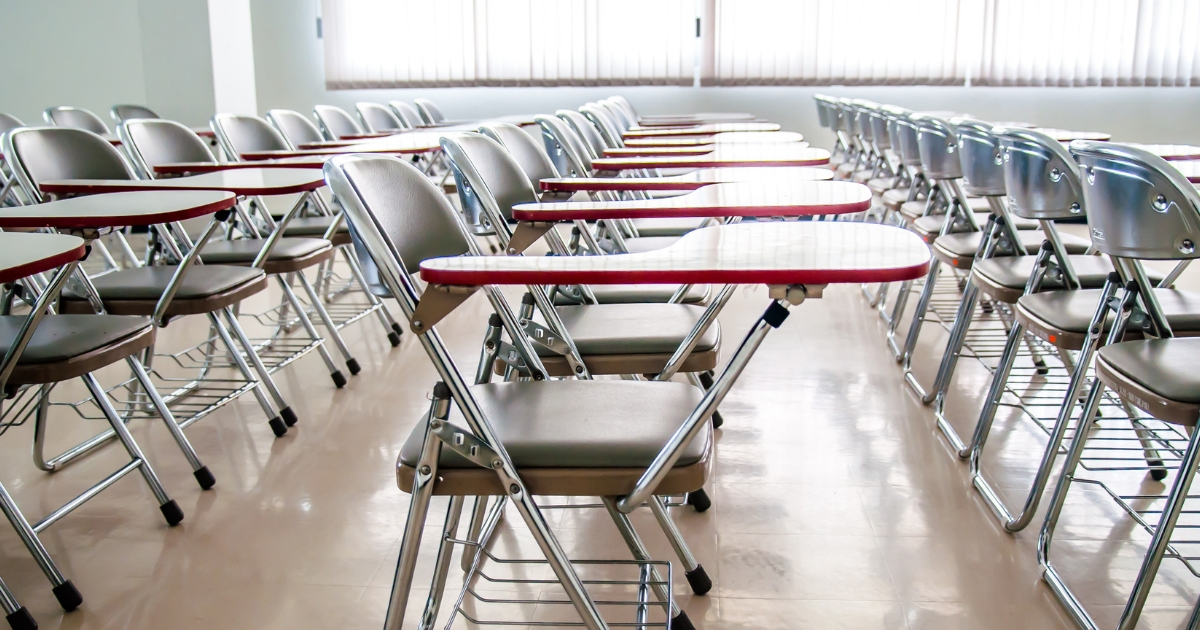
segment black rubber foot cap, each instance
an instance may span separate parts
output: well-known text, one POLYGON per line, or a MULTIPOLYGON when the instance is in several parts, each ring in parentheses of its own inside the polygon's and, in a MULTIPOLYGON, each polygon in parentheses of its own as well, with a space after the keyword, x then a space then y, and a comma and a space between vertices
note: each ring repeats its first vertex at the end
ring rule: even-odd
POLYGON ((671 630, 695 630, 695 627, 688 617, 685 611, 680 611, 679 615, 673 618, 671 622, 671 630))
POLYGON ((343 388, 347 384, 347 380, 343 374, 339 371, 335 371, 331 373, 331 377, 334 383, 337 388, 343 388))
POLYGON ((686 503, 694 507, 697 512, 706 512, 711 506, 711 501, 704 489, 700 489, 696 491, 688 493, 686 503))
POLYGON ((1049 369, 1046 364, 1044 360, 1040 359, 1034 360, 1034 364, 1037 368, 1036 373, 1039 375, 1046 375, 1049 373, 1049 369))
POLYGON ((283 420, 277 417, 269 420, 269 425, 276 437, 283 437, 287 432, 287 427, 283 420))
POLYGON ((404 331, 398 322, 394 322, 390 324, 392 329, 397 335, 403 335, 404 331))
POLYGON ((280 416, 288 427, 294 426, 298 421, 298 417, 294 411, 288 406, 280 410, 280 416))
POLYGON ((83 599, 80 593, 69 579, 62 584, 52 588, 52 592, 64 610, 69 612, 75 610, 83 603, 83 599))
POLYGON ((351 358, 346 361, 346 364, 351 375, 356 375, 361 372, 361 368, 359 364, 356 359, 351 358))
POLYGON ((184 518, 184 512, 173 499, 159 506, 160 510, 164 516, 169 526, 174 526, 181 522, 184 518))
POLYGON ((699 595, 703 595, 709 592, 714 585, 701 564, 697 566, 695 570, 684 573, 689 583, 694 594, 699 595))
POLYGON ((24 606, 22 606, 12 613, 7 615, 6 619, 10 627, 14 630, 37 630, 38 626, 37 622, 24 606))
POLYGON ((1160 460, 1150 460, 1146 463, 1152 467, 1150 474, 1151 478, 1157 481, 1161 481, 1165 479, 1169 471, 1162 467, 1164 463, 1160 460))
POLYGON ((392 347, 396 347, 400 344, 401 340, 400 336, 397 332, 393 331, 388 333, 387 337, 392 347))
POLYGON ((701 383, 706 390, 711 388, 714 382, 712 375, 708 372, 700 372, 698 376, 701 383))
POLYGON ((711 417, 712 426, 714 429, 719 428, 723 425, 723 418, 719 411, 714 411, 711 417))
POLYGON ((205 465, 193 473, 202 490, 207 490, 214 486, 216 482, 216 479, 212 472, 205 465))

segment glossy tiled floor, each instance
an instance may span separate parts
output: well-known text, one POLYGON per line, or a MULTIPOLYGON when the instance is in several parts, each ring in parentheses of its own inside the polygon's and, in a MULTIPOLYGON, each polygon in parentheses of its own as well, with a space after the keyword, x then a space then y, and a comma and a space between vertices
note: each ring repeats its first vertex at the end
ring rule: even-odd
MULTIPOLYGON (((936 432, 931 413, 913 399, 884 346, 882 324, 867 308, 856 287, 832 287, 824 299, 807 302, 768 339, 724 404, 709 513, 676 507, 676 520, 717 585, 708 597, 687 596, 681 570, 676 572, 676 591, 697 626, 706 628, 817 629, 1067 628, 1070 623, 1041 582, 1034 552, 1035 527, 1016 536, 1003 533, 972 489, 965 470, 936 432)), ((215 489, 202 493, 161 425, 137 420, 132 428, 188 518, 177 528, 166 528, 144 484, 132 475, 45 532, 44 542, 87 600, 79 611, 63 615, 41 575, 9 527, 0 526, 0 573, 45 628, 380 629, 408 500, 395 486, 393 468, 398 448, 425 409, 435 374, 413 334, 391 349, 374 320, 347 329, 347 340, 364 369, 343 391, 334 390, 317 356, 304 357, 277 378, 302 420, 284 439, 274 439, 253 399, 247 396, 187 430, 191 440, 219 480, 215 489)), ((1112 625, 1145 541, 1106 500, 1080 492, 1059 531, 1058 562, 1101 622, 1112 625)), ((114 445, 57 475, 38 472, 28 460, 30 427, 16 427, 0 438, 0 477, 31 517, 39 517, 123 457, 114 445)), ((554 510, 549 513, 567 550, 578 557, 625 558, 616 531, 600 510, 554 510)), ((1142 625, 1170 629, 1184 623, 1200 583, 1169 560, 1142 625)), ((999 457, 991 464, 1003 485, 1018 486, 1027 478, 1029 454, 1040 450, 1042 437, 1032 427, 1010 422, 995 429, 999 457)), ((487 304, 478 296, 439 327, 464 369, 473 370, 487 304)), ((742 288, 721 318, 730 349, 766 303, 764 288, 742 288)), ((506 552, 536 553, 518 518, 511 511, 498 532, 497 549, 506 552)), ((648 515, 637 513, 635 520, 656 558, 671 558, 670 549, 648 515)), ((984 376, 966 363, 954 396, 968 410, 984 376)), ((52 429, 58 445, 97 427, 57 413, 52 429)), ((164 332, 164 347, 201 333, 203 321, 175 323, 164 332)), ((928 361, 942 341, 930 326, 920 360, 928 361)), ((417 581, 425 585, 433 553, 425 553, 417 581)), ((438 502, 429 521, 439 524, 443 503, 438 502)), ((556 618, 535 608, 538 620, 556 618)))

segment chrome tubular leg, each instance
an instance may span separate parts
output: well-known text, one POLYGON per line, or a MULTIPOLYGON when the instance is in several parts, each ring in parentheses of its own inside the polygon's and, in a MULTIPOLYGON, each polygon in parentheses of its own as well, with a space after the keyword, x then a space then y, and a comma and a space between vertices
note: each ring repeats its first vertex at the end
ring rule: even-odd
POLYGON ((345 378, 341 374, 328 351, 324 346, 324 341, 307 315, 287 280, 281 276, 275 276, 283 292, 285 300, 296 310, 298 319, 312 340, 318 343, 317 349, 337 387, 342 388, 345 384, 345 378))
MULTIPOLYGON (((255 377, 232 338, 229 331, 215 313, 209 313, 210 321, 223 343, 229 351, 230 356, 246 381, 255 383, 251 389, 263 410, 267 416, 269 424, 277 437, 284 435, 287 431, 287 426, 280 416, 270 398, 264 391, 263 381, 255 377)), ((258 358, 251 344, 246 344, 247 356, 258 358)), ((226 309, 228 317, 236 327, 236 318, 226 309)), ((265 367, 260 370, 258 374, 266 374, 265 367)), ((242 332, 241 338, 247 343, 242 332)), ((241 330, 239 325, 236 330, 241 330)))
MULTIPOLYGON (((966 335, 972 322, 979 294, 978 286, 968 279, 968 284, 961 303, 933 386, 923 400, 933 397, 935 415, 939 429, 952 445, 961 459, 969 456, 969 450, 953 427, 945 417, 945 402, 958 360, 960 358, 966 335)), ((910 385, 916 384, 915 375, 910 385)))
POLYGON ((702 596, 711 590, 712 582, 705 570, 695 558, 665 505, 662 497, 654 496, 648 503, 652 512, 673 548, 685 571, 685 575, 694 593, 702 596))
MULTIPOLYGON (((482 528, 487 511, 488 497, 484 496, 479 496, 475 498, 472 508, 472 515, 468 527, 466 539, 484 545, 484 541, 480 539, 482 528)), ((460 565, 463 571, 469 571, 473 563, 473 554, 464 550, 461 558, 460 565)), ((499 500, 503 501, 503 497, 499 500)))
POLYGON ((912 281, 908 280, 900 283, 890 314, 881 309, 880 316, 888 326, 888 342, 894 354, 899 355, 899 350, 894 341, 895 333, 899 322, 907 303, 908 298, 912 290, 912 281))
POLYGON ((189 441, 176 421, 173 414, 157 390, 143 366, 134 356, 127 357, 127 362, 156 410, 192 468, 194 475, 202 489, 210 489, 215 483, 215 478, 199 458, 189 441))
POLYGON ((296 273, 297 278, 308 296, 317 314, 344 360, 351 375, 357 375, 361 369, 356 359, 352 356, 339 331, 326 310, 319 296, 307 278, 303 273, 296 273))
POLYGON ((389 340, 393 346, 399 345, 399 338, 403 334, 403 330, 393 317, 380 298, 371 292, 362 270, 353 253, 341 247, 342 254, 347 263, 355 282, 357 283, 372 305, 379 306, 375 311, 377 317, 388 333, 389 340))
MULTIPOLYGON (((14 630, 36 630, 38 624, 29 611, 17 601, 4 582, 0 579, 0 604, 3 608, 8 623, 14 630)), ((6 191, 4 195, 0 195, 0 203, 3 203, 3 197, 8 195, 6 191)))
POLYGON ((939 273, 941 263, 935 259, 930 263, 930 269, 927 275, 923 289, 910 322, 903 351, 896 354, 897 360, 901 361, 905 370, 908 371, 913 353, 915 349, 919 335, 930 305, 939 273))
POLYGON ((132 460, 138 463, 138 469, 147 485, 153 493, 168 524, 174 526, 183 520, 184 514, 175 501, 168 496, 156 474, 119 415, 113 407, 103 388, 91 373, 87 373, 82 378, 85 384, 132 460))
MULTIPOLYGON (((450 563, 453 552, 453 545, 447 541, 456 537, 459 526, 459 522, 465 498, 461 496, 453 496, 450 500, 435 562, 433 576, 424 612, 419 626, 420 630, 430 630, 434 627, 440 606, 449 570, 450 563)), ((467 554, 465 547, 463 554, 467 554)))
MULTIPOLYGON (((652 560, 641 539, 627 515, 616 508, 617 497, 601 497, 603 503, 618 530, 621 534, 635 560, 642 562, 647 562, 652 560)), ((681 610, 670 596, 670 591, 663 586, 664 580, 659 573, 656 568, 651 567, 651 579, 656 583, 652 586, 655 594, 660 602, 669 602, 672 625, 679 622, 681 617, 686 619, 686 613, 681 610)), ((657 497, 650 497, 651 501, 657 501, 657 497)), ((690 626, 690 621, 682 623, 690 626)))
POLYGON ((73 610, 82 603, 82 598, 72 583, 61 572, 38 537, 36 532, 20 510, 7 490, 0 483, 0 508, 3 512, 26 547, 52 585, 54 593, 65 610, 73 610))

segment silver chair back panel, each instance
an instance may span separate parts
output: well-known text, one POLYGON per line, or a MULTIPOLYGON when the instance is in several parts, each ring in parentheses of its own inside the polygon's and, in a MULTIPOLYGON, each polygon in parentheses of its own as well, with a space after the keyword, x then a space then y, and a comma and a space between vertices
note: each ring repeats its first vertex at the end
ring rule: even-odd
POLYGON ((589 171, 591 167, 590 160, 600 158, 608 146, 597 127, 586 117, 582 113, 572 110, 559 110, 555 113, 560 119, 564 120, 574 135, 577 145, 576 149, 588 158, 589 171))
POLYGON ((938 180, 958 179, 962 177, 961 164, 957 154, 957 140, 952 128, 946 121, 928 116, 916 115, 911 118, 917 126, 917 144, 922 168, 926 176, 938 180))
POLYGON ((67 127, 27 127, 13 130, 4 135, 4 154, 6 162, 29 197, 40 201, 45 199, 39 188, 41 182, 62 179, 134 179, 133 171, 118 150, 107 140, 89 131, 67 127))
POLYGON ((976 196, 1002 196, 1006 193, 1003 163, 998 139, 992 134, 990 125, 979 121, 964 119, 955 119, 950 122, 954 127, 958 144, 958 152, 965 191, 976 196))
POLYGON ((309 118, 300 113, 293 110, 279 109, 272 109, 267 114, 267 119, 270 123, 282 136, 288 146, 285 148, 297 149, 301 145, 325 141, 324 135, 309 118))
POLYGON ((480 133, 494 140, 503 146, 515 160, 528 177, 532 186, 540 193, 540 183, 542 179, 559 177, 560 175, 541 144, 517 126, 505 123, 490 123, 480 126, 480 133))
POLYGON ((242 153, 256 151, 287 150, 292 148, 283 136, 265 120, 256 116, 225 114, 217 114, 212 120, 210 124, 223 151, 232 159, 239 159, 242 153))
POLYGON ((141 177, 149 179, 154 178, 154 167, 164 164, 192 162, 215 162, 216 160, 207 143, 189 128, 177 122, 160 119, 130 119, 119 124, 117 133, 141 177))
POLYGON ((592 172, 592 163, 583 146, 583 141, 578 138, 563 119, 552 116, 539 115, 534 117, 541 130, 544 145, 548 156, 558 172, 564 177, 589 177, 592 172))
POLYGON ((408 125, 409 128, 415 128, 425 126, 421 117, 417 110, 410 104, 400 101, 389 101, 388 105, 400 120, 408 125))
POLYGON ((68 127, 87 130, 102 136, 112 132, 101 118, 89 110, 63 106, 45 109, 42 116, 49 125, 68 127))
POLYGON ((158 119, 163 118, 157 112, 145 106, 129 104, 120 104, 112 106, 110 111, 110 115, 115 122, 119 123, 125 120, 134 119, 158 119))
POLYGON ((995 132, 1001 147, 1006 192, 1011 200, 1010 209, 1013 214, 1026 219, 1047 220, 1077 218, 1085 212, 1078 168, 1070 154, 1053 138, 1035 131, 1016 128, 996 128, 995 132))
POLYGON ((400 131, 411 128, 401 120, 387 107, 376 103, 366 102, 356 103, 356 109, 366 130, 373 133, 400 131))
POLYGON ((339 107, 327 105, 318 105, 313 108, 313 113, 326 138, 330 140, 338 140, 344 137, 363 134, 363 129, 355 119, 347 112, 339 107))

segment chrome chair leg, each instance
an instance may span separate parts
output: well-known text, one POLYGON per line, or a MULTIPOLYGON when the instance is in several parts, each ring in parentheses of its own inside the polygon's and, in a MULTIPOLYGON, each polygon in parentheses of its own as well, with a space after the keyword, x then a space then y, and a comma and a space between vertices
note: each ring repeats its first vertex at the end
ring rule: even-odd
POLYGON ((904 346, 902 350, 895 347, 889 338, 889 344, 892 348, 894 357, 897 361, 902 363, 905 371, 908 371, 911 357, 917 343, 921 328, 926 318, 936 285, 940 269, 940 262, 935 259, 931 261, 928 274, 914 313, 911 319, 904 346))
MULTIPOLYGON (((36 630, 39 625, 28 610, 17 601, 5 583, 0 578, 0 603, 6 615, 6 620, 12 630, 36 630)), ((4 199, 0 197, 0 203, 4 199)))
POLYGON ((711 590, 713 583, 704 568, 695 558, 678 528, 670 515, 663 498, 655 496, 650 499, 648 505, 672 546, 684 569, 686 578, 693 592, 698 595, 704 595, 711 590))
POLYGON ((296 274, 302 287, 312 303, 313 307, 342 356, 351 375, 356 375, 361 371, 361 367, 351 354, 337 327, 333 322, 324 306, 320 297, 307 278, 302 272, 296 274))
POLYGON ((0 483, 0 508, 28 550, 52 585, 52 591, 62 608, 68 612, 76 609, 83 601, 82 596, 72 582, 63 575, 38 537, 37 531, 28 521, 4 486, 0 483))
MULTIPOLYGON (((619 497, 601 497, 605 507, 629 549, 635 560, 642 562, 648 562, 652 559, 627 514, 618 510, 616 504, 619 497)), ((655 567, 651 566, 650 571, 652 581, 652 587, 659 602, 670 602, 671 626, 689 628, 693 626, 685 613, 681 610, 671 596, 670 592, 663 584, 667 584, 655 567)), ((650 497, 650 502, 656 502, 658 497, 650 497)))
POLYGON ((265 387, 262 375, 269 377, 265 367, 261 367, 261 360, 257 359, 257 354, 237 323, 236 317, 226 308, 225 316, 239 333, 239 339, 246 350, 246 355, 256 362, 255 368, 260 377, 256 378, 229 332, 216 313, 209 313, 210 320, 219 337, 229 350, 229 354, 238 369, 246 380, 256 384, 251 389, 264 412, 268 418, 268 422, 274 434, 278 437, 286 434, 288 425, 280 416, 269 396, 264 391, 265 387))
POLYGON ((377 306, 375 313, 380 322, 387 331, 387 336, 393 348, 399 345, 403 329, 396 321, 378 296, 371 292, 362 270, 353 253, 344 248, 340 248, 355 281, 371 303, 377 306))
POLYGON ((283 292, 285 299, 296 312, 297 318, 311 339, 315 342, 322 342, 317 345, 317 349, 329 372, 337 388, 343 388, 347 382, 345 377, 338 369, 315 327, 300 303, 286 279, 281 276, 275 276, 283 292))
MULTIPOLYGON (((465 497, 459 496, 452 496, 449 503, 434 565, 434 570, 429 593, 427 599, 425 609, 419 626, 419 630, 432 630, 436 621, 448 575, 453 548, 449 540, 456 538, 465 497)), ((464 557, 468 555, 464 548, 464 557)))
POLYGON ((202 489, 206 490, 211 488, 216 482, 215 477, 199 458, 191 444, 176 421, 173 414, 155 387, 146 371, 137 358, 130 356, 126 360, 160 417, 192 468, 194 476, 202 489))

